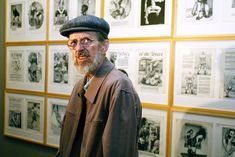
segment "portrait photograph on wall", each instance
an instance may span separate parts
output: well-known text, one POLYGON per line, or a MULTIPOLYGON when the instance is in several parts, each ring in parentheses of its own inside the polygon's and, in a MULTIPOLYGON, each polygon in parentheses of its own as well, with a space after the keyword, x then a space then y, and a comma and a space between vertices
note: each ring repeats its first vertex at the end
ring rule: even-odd
POLYGON ((143 113, 141 121, 141 127, 139 133, 138 144, 139 156, 142 157, 163 157, 165 156, 166 138, 166 112, 158 110, 147 109, 143 109, 143 113))
POLYGON ((6 88, 11 89, 27 90, 34 91, 44 91, 45 85, 45 46, 10 46, 5 50, 7 51, 6 74, 6 88))
POLYGON ((110 37, 114 38, 127 37, 136 37, 157 36, 169 36, 171 32, 171 24, 172 0, 143 0, 139 1, 129 0, 110 0, 112 1, 105 0, 104 17, 110 24, 112 28, 110 33, 110 37))
POLYGON ((174 93, 174 105, 181 106, 192 106, 201 108, 208 108, 228 110, 235 110, 234 87, 235 83, 234 78, 235 67, 234 63, 235 59, 234 51, 235 47, 234 41, 193 41, 189 42, 176 42, 175 69, 175 76, 174 80, 175 84, 174 93))
POLYGON ((7 135, 20 138, 25 140, 38 142, 39 143, 43 143, 44 121, 44 99, 45 98, 36 96, 19 94, 9 93, 5 93, 5 113, 4 134, 7 135))
POLYGON ((51 45, 49 46, 48 65, 48 92, 51 93, 66 94, 70 94, 73 88, 73 87, 78 80, 84 76, 78 72, 73 64, 72 57, 70 52, 66 45, 51 45))
POLYGON ((48 98, 47 101, 47 131, 46 142, 49 146, 50 145, 57 147, 59 146, 59 142, 62 125, 63 118, 65 114, 66 108, 67 103, 68 105, 68 100, 64 99, 52 98, 48 98))

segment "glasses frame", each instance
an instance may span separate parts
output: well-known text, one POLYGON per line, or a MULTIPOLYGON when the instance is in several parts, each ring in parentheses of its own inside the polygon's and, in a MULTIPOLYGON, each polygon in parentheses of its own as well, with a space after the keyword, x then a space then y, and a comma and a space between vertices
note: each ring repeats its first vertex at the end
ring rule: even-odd
POLYGON ((68 40, 67 45, 71 50, 76 50, 76 49, 79 43, 79 46, 87 48, 88 47, 92 45, 94 43, 92 42, 98 41, 98 40, 87 38, 89 37, 84 37, 86 38, 83 38, 79 40, 78 39, 68 40))

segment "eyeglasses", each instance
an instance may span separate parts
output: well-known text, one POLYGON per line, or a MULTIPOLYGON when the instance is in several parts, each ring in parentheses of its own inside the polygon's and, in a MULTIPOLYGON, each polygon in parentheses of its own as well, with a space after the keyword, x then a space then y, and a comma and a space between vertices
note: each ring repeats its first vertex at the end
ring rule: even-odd
POLYGON ((83 38, 82 40, 81 38, 79 42, 77 39, 72 40, 68 40, 67 46, 72 50, 75 50, 78 44, 83 47, 88 47, 95 41, 97 41, 89 38, 83 38))

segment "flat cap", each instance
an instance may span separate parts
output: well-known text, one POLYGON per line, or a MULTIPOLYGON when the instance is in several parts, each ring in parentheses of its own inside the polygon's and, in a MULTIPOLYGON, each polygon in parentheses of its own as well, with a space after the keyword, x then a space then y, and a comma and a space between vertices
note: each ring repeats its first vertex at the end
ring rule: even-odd
POLYGON ((87 15, 83 16, 79 16, 68 21, 62 25, 59 31, 62 36, 69 37, 70 34, 72 33, 79 32, 90 31, 99 32, 106 38, 108 38, 109 30, 110 32, 110 27, 108 23, 103 19, 92 15, 87 15))

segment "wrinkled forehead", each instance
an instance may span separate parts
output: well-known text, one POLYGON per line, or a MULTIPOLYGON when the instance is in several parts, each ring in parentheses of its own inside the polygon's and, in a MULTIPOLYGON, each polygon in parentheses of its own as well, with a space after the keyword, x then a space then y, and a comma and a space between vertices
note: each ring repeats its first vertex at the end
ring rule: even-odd
POLYGON ((84 31, 86 32, 75 32, 70 34, 68 39, 70 40, 77 39, 89 38, 96 39, 97 37, 96 32, 88 31, 84 31))

